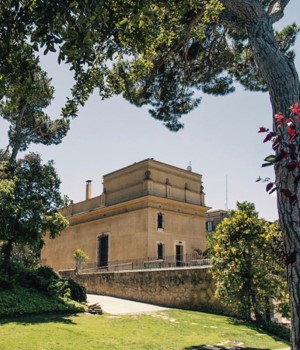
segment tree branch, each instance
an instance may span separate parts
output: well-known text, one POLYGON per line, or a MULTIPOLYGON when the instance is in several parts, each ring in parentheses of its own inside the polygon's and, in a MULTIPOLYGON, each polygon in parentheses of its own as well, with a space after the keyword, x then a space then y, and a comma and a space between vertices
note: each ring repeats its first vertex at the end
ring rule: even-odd
POLYGON ((10 162, 14 162, 16 159, 17 155, 19 151, 22 140, 21 132, 22 130, 22 124, 25 112, 27 107, 27 103, 25 101, 21 101, 20 104, 18 119, 16 123, 16 137, 12 151, 11 157, 10 158, 10 162))
POLYGON ((224 27, 235 30, 240 31, 244 31, 245 29, 245 22, 234 12, 227 8, 225 8, 225 10, 220 13, 220 20, 224 26, 224 27))
POLYGON ((290 0, 272 0, 268 6, 267 12, 263 7, 259 0, 245 0, 241 1, 229 0, 219 0, 224 4, 225 8, 231 10, 237 17, 246 22, 250 23, 266 15, 270 18, 271 22, 274 23, 280 20, 284 15, 284 11, 290 0))
POLYGON ((291 1, 289 0, 273 0, 269 6, 267 12, 269 16, 271 19, 272 23, 274 23, 278 21, 284 16, 284 12, 285 8, 288 4, 291 1))
POLYGON ((265 12, 262 6, 259 1, 260 0, 244 0, 240 1, 232 0, 221 0, 221 2, 225 7, 226 8, 230 10, 238 17, 243 21, 247 23, 251 23, 262 17, 265 13, 265 12))

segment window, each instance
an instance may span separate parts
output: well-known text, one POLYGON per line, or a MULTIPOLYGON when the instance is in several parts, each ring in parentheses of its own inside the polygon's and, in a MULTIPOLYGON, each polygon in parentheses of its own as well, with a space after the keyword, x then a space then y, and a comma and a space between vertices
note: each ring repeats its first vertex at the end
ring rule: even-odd
POLYGON ((165 251, 165 247, 164 243, 158 243, 157 246, 157 259, 161 259, 160 260, 164 259, 165 251))
POLYGON ((164 214, 160 213, 158 213, 157 216, 157 229, 159 230, 163 230, 164 228, 164 214))
POLYGON ((98 237, 98 267, 104 267, 108 266, 108 257, 109 241, 109 237, 107 234, 103 234, 99 236, 98 237))
POLYGON ((207 224, 207 230, 208 232, 212 232, 214 228, 213 225, 213 221, 208 221, 207 224))

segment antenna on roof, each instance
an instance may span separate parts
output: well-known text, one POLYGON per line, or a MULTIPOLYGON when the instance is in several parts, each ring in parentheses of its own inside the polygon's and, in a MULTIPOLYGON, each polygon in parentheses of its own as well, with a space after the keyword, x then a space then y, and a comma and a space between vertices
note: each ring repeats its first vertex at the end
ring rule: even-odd
POLYGON ((225 210, 228 211, 228 183, 227 174, 226 176, 226 197, 225 210))

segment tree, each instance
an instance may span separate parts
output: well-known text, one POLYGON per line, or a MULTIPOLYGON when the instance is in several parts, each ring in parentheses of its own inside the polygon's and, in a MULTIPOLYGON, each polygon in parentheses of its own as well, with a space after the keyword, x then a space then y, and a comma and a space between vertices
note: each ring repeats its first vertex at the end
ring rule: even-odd
POLYGON ((284 266, 275 253, 274 246, 274 242, 278 243, 280 232, 277 226, 259 218, 253 203, 243 202, 245 203, 237 203, 237 210, 230 211, 229 218, 225 218, 223 222, 218 226, 214 236, 214 251, 212 261, 213 269, 213 277, 216 283, 216 294, 221 301, 228 305, 241 317, 250 320, 254 313, 256 322, 269 321, 271 316, 271 310, 274 308, 282 309, 284 295, 287 296, 288 292, 284 266))
POLYGON ((75 266, 75 273, 77 274, 79 270, 82 266, 83 264, 89 260, 89 257, 85 252, 78 248, 78 249, 75 250, 73 256, 74 256, 75 266))
MULTIPOLYGON (((133 1, 129 0, 88 1, 76 0, 68 1, 22 0, 2 0, 0 6, 0 96, 4 96, 7 72, 13 71, 11 57, 19 57, 26 42, 30 46, 31 56, 43 49, 45 54, 49 51, 57 51, 59 62, 65 61, 74 72, 75 85, 72 90, 72 96, 63 109, 64 118, 77 115, 78 105, 83 104, 96 87, 103 98, 122 93, 128 100, 137 105, 151 105, 150 114, 165 124, 169 129, 176 131, 183 126, 180 120, 181 115, 187 113, 199 104, 200 98, 193 98, 194 91, 218 95, 223 95, 234 91, 233 83, 237 81, 247 89, 257 91, 269 91, 274 116, 278 111, 288 116, 288 109, 294 103, 299 102, 300 90, 299 78, 293 62, 294 55, 290 48, 294 43, 298 27, 294 24, 276 33, 272 26, 282 18, 289 0, 189 0, 182 1, 166 0, 133 1)), ((290 291, 292 315, 292 349, 300 349, 300 222, 300 204, 293 204, 279 189, 278 194, 278 207, 280 227, 283 233, 287 259, 287 272, 290 291)), ((275 164, 276 182, 293 195, 299 195, 300 183, 295 173, 275 164)), ((273 128, 285 141, 287 137, 278 127, 273 117, 273 128)), ((295 141, 299 149, 299 136, 295 141)))
POLYGON ((25 244, 30 248, 36 251, 41 248, 43 235, 49 232, 51 238, 55 238, 68 224, 64 218, 58 211, 62 204, 62 200, 59 191, 60 180, 58 178, 52 163, 42 164, 40 156, 32 153, 19 160, 14 164, 14 172, 11 171, 9 161, 2 161, 0 165, 0 209, 1 213, 0 222, 0 239, 3 243, 1 247, 3 255, 3 264, 6 271, 9 271, 11 255, 14 245, 20 245, 25 244))
POLYGON ((54 120, 43 111, 49 106, 53 96, 54 90, 46 73, 40 68, 38 60, 33 54, 33 49, 26 41, 24 37, 16 42, 12 41, 7 44, 16 50, 10 50, 0 66, 5 74, 0 76, 0 116, 9 122, 8 144, 5 150, 0 150, 0 205, 1 209, 0 228, 1 250, 3 254, 3 263, 5 270, 9 273, 12 254, 26 265, 36 262, 43 244, 42 236, 48 231, 53 239, 68 225, 66 221, 57 210, 64 204, 59 193, 60 181, 51 162, 46 165, 42 164, 39 155, 30 154, 21 159, 17 159, 19 151, 26 151, 31 143, 39 143, 47 145, 58 144, 66 134, 69 128, 69 120, 62 118, 54 120))
POLYGON ((47 145, 58 144, 66 134, 69 128, 69 120, 62 118, 53 120, 43 110, 49 106, 53 97, 54 89, 50 84, 51 80, 47 76, 46 72, 41 69, 38 63, 38 60, 30 55, 30 47, 25 43, 21 56, 11 53, 11 59, 16 66, 11 71, 7 73, 4 79, 4 83, 5 90, 0 101, 0 116, 9 122, 9 143, 7 147, 6 152, 2 152, 2 158, 10 151, 10 163, 15 162, 19 151, 26 151, 31 143, 39 143, 47 145))

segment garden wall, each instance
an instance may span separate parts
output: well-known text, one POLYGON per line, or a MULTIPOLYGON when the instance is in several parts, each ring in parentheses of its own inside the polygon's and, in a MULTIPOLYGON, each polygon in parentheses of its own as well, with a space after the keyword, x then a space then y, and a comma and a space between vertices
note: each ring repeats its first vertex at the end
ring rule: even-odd
MULTIPOLYGON (((192 310, 222 312, 226 310, 218 301, 214 296, 214 288, 210 271, 208 267, 196 267, 190 268, 146 270, 140 271, 83 273, 76 276, 77 282, 85 286, 88 293, 105 295, 139 301, 165 306, 192 310)), ((64 278, 74 277, 74 271, 59 271, 64 278)))

